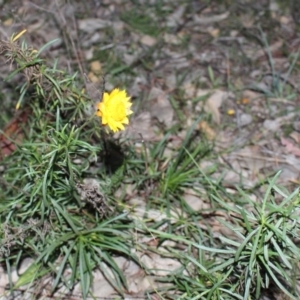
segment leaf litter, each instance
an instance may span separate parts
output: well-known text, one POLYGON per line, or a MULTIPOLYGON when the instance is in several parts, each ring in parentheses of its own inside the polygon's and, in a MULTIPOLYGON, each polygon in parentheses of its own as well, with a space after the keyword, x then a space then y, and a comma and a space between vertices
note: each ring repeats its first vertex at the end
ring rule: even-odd
MULTIPOLYGON (((290 55, 295 54, 300 43, 293 15, 273 7, 259 7, 262 11, 270 9, 272 13, 269 23, 276 22, 276 29, 268 28, 261 14, 253 14, 251 10, 245 11, 235 19, 234 13, 223 5, 218 10, 214 4, 197 8, 195 13, 189 12, 185 3, 174 8, 171 1, 166 1, 164 9, 170 13, 160 25, 170 29, 155 36, 144 33, 141 28, 132 28, 122 17, 122 11, 131 11, 133 3, 114 0, 98 5, 93 1, 86 3, 86 7, 79 3, 65 4, 61 1, 41 5, 38 1, 24 2, 10 1, 0 15, 2 22, 11 11, 15 12, 11 22, 3 22, 0 26, 1 37, 11 35, 22 24, 28 28, 28 43, 40 47, 53 36, 67 44, 77 40, 77 59, 64 49, 63 43, 58 43, 44 54, 50 57, 59 57, 59 64, 69 70, 75 70, 79 61, 89 58, 100 49, 100 54, 105 56, 90 65, 92 81, 98 82, 96 73, 109 64, 106 49, 113 49, 121 64, 129 65, 136 73, 131 82, 131 89, 138 108, 123 136, 135 140, 150 142, 161 140, 164 134, 161 123, 168 129, 179 122, 168 97, 175 95, 182 88, 181 100, 186 105, 183 110, 186 121, 178 135, 182 141, 188 127, 203 111, 207 119, 199 121, 199 128, 214 145, 215 160, 221 165, 212 176, 219 179, 224 173, 222 185, 229 191, 235 194, 237 185, 247 189, 253 188, 264 178, 281 169, 280 183, 291 189, 299 182, 300 171, 299 118, 295 111, 299 105, 299 93, 295 92, 291 99, 289 91, 298 90, 299 72, 289 73, 290 55), (257 23, 264 25, 264 29, 270 36, 270 46, 263 45, 257 23), (213 71, 215 83, 207 70, 209 65, 213 71), (115 37, 110 39, 108 32, 112 32, 115 37), (229 109, 234 111, 233 116, 227 113, 229 109), (42 16, 38 21, 34 16, 38 14, 42 16), (284 78, 277 73, 290 75, 284 78), (287 132, 286 127, 292 127, 292 131, 287 132), (178 77, 182 81, 176 85, 178 77)), ((158 284, 151 275, 146 275, 136 264, 121 257, 115 257, 116 262, 124 272, 128 282, 128 294, 140 297, 147 288, 157 288, 158 284)), ((165 265, 165 270, 157 271, 155 276, 164 276, 179 267, 178 261, 155 254, 147 254, 137 249, 138 257, 150 268, 158 270, 165 265)), ((182 195, 194 211, 209 211, 211 206, 203 194, 187 187, 182 195)), ((99 270, 94 270, 94 292, 96 297, 111 297, 117 295, 115 290, 99 270)), ((170 217, 155 209, 147 210, 145 198, 139 197, 132 202, 138 209, 135 217, 142 218, 146 214, 150 219, 158 221, 170 217)), ((207 217, 215 235, 230 235, 216 219, 207 217)), ((0 294, 5 292, 4 288, 8 281, 5 271, 1 268, 0 294)), ((127 81, 126 75, 120 72, 119 83, 127 81)), ((215 212, 220 216, 229 221, 228 215, 223 212, 215 212)), ((13 283, 18 279, 18 270, 13 270, 13 283)), ((146 242, 137 233, 137 244, 146 242)), ((8 73, 5 65, 1 65, 2 74, 8 73)), ((22 267, 30 265, 30 261, 24 260, 22 267)), ((81 291, 76 287, 73 292, 74 296, 81 291)), ((59 290, 56 295, 62 295, 67 291, 59 290)), ((118 67, 112 67, 113 72, 118 73, 118 67)), ((200 224, 205 230, 207 225, 200 224)), ((43 295, 48 295, 46 288, 43 295)))

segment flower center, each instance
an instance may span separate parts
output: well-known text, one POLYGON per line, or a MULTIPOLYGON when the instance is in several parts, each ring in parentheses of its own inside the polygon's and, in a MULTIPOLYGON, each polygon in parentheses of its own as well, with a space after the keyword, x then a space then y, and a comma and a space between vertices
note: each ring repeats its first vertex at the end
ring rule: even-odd
POLYGON ((115 121, 119 121, 119 122, 123 120, 126 116, 126 109, 124 103, 121 102, 121 101, 117 101, 112 105, 111 110, 111 116, 115 121))

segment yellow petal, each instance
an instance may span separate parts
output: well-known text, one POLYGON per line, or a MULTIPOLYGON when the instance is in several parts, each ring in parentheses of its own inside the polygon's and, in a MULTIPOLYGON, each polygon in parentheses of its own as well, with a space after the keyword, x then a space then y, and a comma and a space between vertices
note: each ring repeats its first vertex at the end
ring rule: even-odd
POLYGON ((123 124, 129 124, 129 120, 127 116, 134 112, 129 108, 133 105, 130 101, 130 97, 128 97, 125 90, 120 90, 117 88, 110 93, 104 93, 102 101, 97 106, 97 110, 96 115, 102 118, 102 125, 108 125, 113 132, 120 130, 124 130, 125 128, 123 124))

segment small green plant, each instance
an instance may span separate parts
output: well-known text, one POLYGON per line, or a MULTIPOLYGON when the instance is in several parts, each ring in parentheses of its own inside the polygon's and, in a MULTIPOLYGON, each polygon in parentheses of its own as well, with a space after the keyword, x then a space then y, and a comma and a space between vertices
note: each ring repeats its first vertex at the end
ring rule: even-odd
POLYGON ((295 284, 295 275, 297 262, 300 258, 300 251, 296 244, 295 239, 299 234, 299 214, 300 204, 299 191, 297 188, 290 196, 276 186, 275 182, 279 175, 279 172, 270 182, 264 198, 260 201, 252 201, 245 193, 241 192, 248 204, 247 206, 240 206, 232 207, 227 205, 216 198, 222 206, 231 211, 231 216, 237 221, 234 226, 225 222, 222 223, 235 233, 237 237, 236 240, 220 237, 222 242, 229 248, 234 250, 235 254, 227 260, 227 262, 213 267, 213 271, 227 270, 231 272, 231 281, 238 281, 243 291, 243 299, 248 299, 252 295, 257 299, 261 295, 262 289, 268 289, 272 286, 276 286, 281 291, 292 299, 298 299, 299 296, 296 291, 295 284), (279 200, 275 200, 276 192, 282 198, 279 200))
MULTIPOLYGON (((44 284, 46 276, 52 277, 50 292, 53 297, 63 292, 71 292, 76 284, 80 284, 83 299, 93 297, 92 288, 94 270, 98 269, 120 295, 124 296, 127 286, 125 275, 115 262, 115 256, 123 256, 140 264, 137 256, 152 253, 181 262, 179 268, 156 279, 167 284, 160 288, 153 284, 153 290, 144 291, 150 300, 152 292, 164 299, 259 299, 265 290, 272 289, 284 294, 294 300, 300 297, 295 289, 300 251, 296 248, 299 231, 299 199, 298 190, 291 194, 286 193, 274 184, 278 175, 268 183, 268 189, 263 199, 254 201, 243 190, 238 198, 228 193, 222 185, 222 176, 210 177, 217 163, 208 169, 197 165, 211 153, 211 144, 199 137, 201 133, 196 129, 202 116, 182 135, 176 135, 178 128, 183 129, 186 115, 174 96, 170 98, 180 124, 169 129, 158 142, 143 142, 139 154, 130 143, 120 160, 116 151, 120 141, 115 144, 104 129, 108 127, 114 132, 124 128, 128 123, 131 112, 131 102, 125 91, 115 89, 110 93, 102 92, 102 101, 97 104, 85 93, 80 85, 81 78, 58 69, 56 61, 51 67, 42 56, 42 51, 49 43, 39 50, 28 47, 24 41, 19 45, 20 33, 9 41, 0 41, 0 51, 14 70, 6 79, 15 85, 20 96, 12 106, 16 106, 16 119, 1 133, 2 153, 0 164, 1 175, 0 186, 0 262, 10 277, 8 294, 25 285, 28 290, 39 283, 44 284), (34 262, 15 282, 12 271, 27 257, 33 258, 34 262), (190 191, 197 192, 194 200, 206 204, 199 209, 193 209, 184 196, 190 191), (104 152, 113 162, 120 161, 116 165, 105 168, 104 152), (128 202, 121 202, 120 191, 128 202), (227 235, 217 227, 227 228, 227 235)), ((132 24, 125 12, 124 20, 143 33, 157 35, 156 26, 144 29, 149 17, 139 14, 132 24)), ((157 269, 168 272, 168 266, 163 265, 145 269, 147 275, 155 276, 157 269)), ((219 81, 209 66, 208 71, 212 86, 217 86, 219 81)), ((126 65, 113 69, 114 74, 131 67, 126 65)), ((152 48, 145 57, 152 59, 152 48)))
POLYGON ((271 76, 271 82, 269 88, 261 87, 254 85, 250 87, 262 93, 269 97, 282 98, 293 99, 296 97, 297 87, 290 79, 290 77, 297 63, 300 53, 300 48, 296 54, 291 55, 292 61, 286 73, 282 74, 276 70, 274 61, 267 38, 265 34, 259 26, 259 30, 261 35, 261 42, 263 47, 265 47, 266 54, 268 58, 269 67, 271 71, 263 76, 271 76))
POLYGON ((96 109, 93 101, 77 87, 77 74, 71 76, 54 66, 50 68, 41 57, 42 49, 38 51, 27 46, 24 41, 19 47, 18 40, 23 32, 8 41, 0 41, 0 51, 15 69, 5 80, 13 80, 17 74, 24 74, 26 79, 20 88, 20 97, 15 107, 25 116, 23 124, 16 118, 14 128, 18 128, 17 138, 12 138, 11 126, 3 132, 2 139, 11 146, 9 155, 2 159, 1 164, 3 171, 0 187, 0 262, 4 263, 10 277, 10 287, 11 291, 25 284, 35 283, 46 274, 50 274, 55 278, 51 287, 52 295, 62 286, 71 291, 76 283, 80 281, 82 296, 85 300, 90 293, 94 269, 98 267, 121 295, 127 282, 113 258, 114 254, 123 255, 135 259, 131 253, 132 225, 126 215, 120 212, 116 203, 111 200, 105 190, 89 171, 90 166, 96 164, 103 147, 102 134, 103 129, 96 114, 102 118, 102 124, 110 127, 114 131, 124 128, 123 124, 127 124, 131 105, 125 91, 114 90, 111 94, 104 93, 104 100, 96 109), (26 257, 31 257, 36 262, 13 284, 10 270, 26 257))
POLYGON ((216 87, 220 86, 221 83, 219 78, 215 78, 215 75, 213 70, 211 66, 208 66, 208 75, 213 89, 214 88, 218 88, 216 87))
MULTIPOLYGON (((165 282, 173 283, 176 288, 170 289, 180 291, 180 298, 178 295, 173 299, 239 299, 243 300, 258 299, 262 296, 263 292, 272 289, 276 294, 283 293, 291 299, 299 299, 299 295, 296 289, 296 278, 299 271, 297 265, 300 258, 300 252, 296 243, 300 231, 299 220, 300 203, 298 188, 289 196, 274 183, 279 176, 279 172, 270 182, 264 198, 260 201, 254 201, 242 191, 240 192, 244 202, 244 206, 236 205, 228 205, 215 190, 212 196, 216 202, 230 214, 230 222, 219 219, 221 225, 228 228, 227 232, 231 232, 230 237, 219 234, 217 239, 212 237, 209 227, 205 230, 191 221, 192 217, 186 220, 184 228, 190 228, 187 235, 193 237, 188 240, 182 236, 163 233, 159 235, 185 245, 186 251, 170 250, 181 261, 183 266, 171 276, 161 279, 165 282), (274 200, 276 193, 281 199, 274 200)), ((157 230, 151 230, 152 234, 158 234, 157 230)), ((172 293, 167 293, 172 299, 172 293)), ((173 228, 173 232, 177 230, 173 228)))

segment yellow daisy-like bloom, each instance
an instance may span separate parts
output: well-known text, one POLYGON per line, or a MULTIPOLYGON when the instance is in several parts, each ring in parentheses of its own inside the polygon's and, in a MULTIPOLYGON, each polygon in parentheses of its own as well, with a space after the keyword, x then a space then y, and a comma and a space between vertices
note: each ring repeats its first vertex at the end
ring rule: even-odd
POLYGON ((129 100, 131 99, 127 95, 125 90, 114 89, 111 93, 104 93, 103 97, 102 102, 97 104, 97 110, 96 115, 102 118, 102 125, 108 125, 113 132, 117 132, 117 131, 125 129, 123 124, 129 124, 128 116, 133 113, 130 109, 132 104, 129 100))

